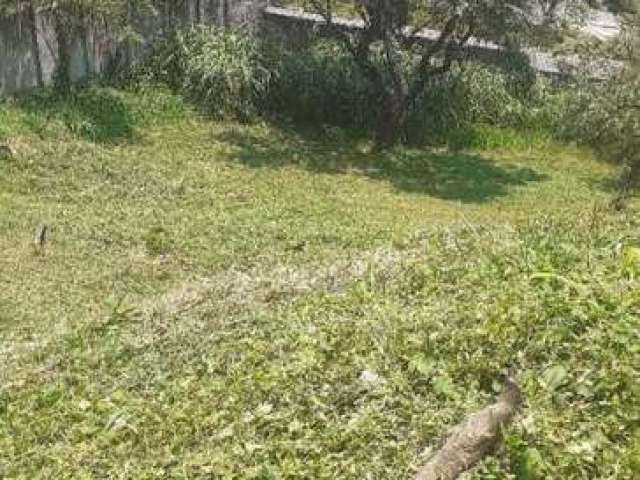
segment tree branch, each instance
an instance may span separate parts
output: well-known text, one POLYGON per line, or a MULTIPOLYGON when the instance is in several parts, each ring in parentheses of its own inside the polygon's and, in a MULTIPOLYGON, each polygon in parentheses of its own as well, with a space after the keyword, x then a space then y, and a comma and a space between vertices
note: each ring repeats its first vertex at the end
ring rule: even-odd
POLYGON ((382 77, 369 58, 370 49, 374 39, 371 33, 371 27, 363 8, 361 15, 366 24, 358 42, 354 44, 349 34, 334 22, 333 13, 329 0, 324 8, 319 0, 309 0, 314 9, 325 21, 328 31, 340 41, 354 58, 360 68, 370 81, 379 89, 382 85, 382 77))
POLYGON ((309 0, 314 9, 324 20, 327 28, 334 36, 340 40, 351 53, 355 55, 355 48, 348 34, 333 21, 333 12, 329 1, 326 2, 326 6, 322 6, 320 0, 309 0))
POLYGON ((449 69, 453 59, 452 45, 458 45, 450 41, 457 27, 460 20, 460 15, 455 15, 450 18, 441 32, 439 38, 425 50, 416 71, 417 77, 409 90, 409 94, 407 100, 407 105, 411 107, 425 88, 428 79, 431 75, 444 73, 449 69), (442 66, 435 69, 431 66, 434 55, 446 48, 444 61, 442 66))
POLYGON ((416 480, 454 480, 489 454, 499 445, 503 429, 512 422, 522 405, 523 401, 523 395, 520 387, 513 373, 509 371, 503 380, 503 390, 495 403, 466 418, 463 422, 456 426, 442 446, 417 473, 416 480))

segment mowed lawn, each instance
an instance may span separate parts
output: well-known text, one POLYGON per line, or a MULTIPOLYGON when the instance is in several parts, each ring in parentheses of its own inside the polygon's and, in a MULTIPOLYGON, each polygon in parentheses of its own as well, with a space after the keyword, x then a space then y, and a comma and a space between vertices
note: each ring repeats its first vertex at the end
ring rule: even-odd
POLYGON ((620 214, 608 207, 613 169, 582 150, 487 129, 487 148, 471 151, 407 148, 372 154, 367 143, 338 134, 315 136, 268 124, 240 125, 201 118, 170 93, 157 89, 126 92, 92 86, 64 102, 44 94, 0 105, 0 139, 14 148, 15 158, 0 160, 0 478, 409 478, 429 448, 465 415, 493 401, 498 370, 509 360, 518 366, 527 399, 526 408, 507 435, 505 447, 475 470, 471 478, 635 478, 640 460, 638 308, 640 297, 631 248, 639 239, 636 203, 620 214), (41 222, 51 227, 43 252, 34 248, 33 233, 41 222), (362 372, 374 373, 375 381, 362 381, 362 372))

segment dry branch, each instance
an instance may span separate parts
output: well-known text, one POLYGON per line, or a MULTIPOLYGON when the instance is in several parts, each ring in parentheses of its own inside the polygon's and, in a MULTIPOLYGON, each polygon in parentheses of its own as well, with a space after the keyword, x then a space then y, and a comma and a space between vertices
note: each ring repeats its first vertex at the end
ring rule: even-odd
POLYGON ((494 450, 499 441, 502 428, 509 424, 517 412, 522 402, 521 390, 512 374, 506 374, 504 381, 504 387, 496 403, 472 415, 455 428, 444 444, 418 472, 415 480, 453 480, 472 467, 494 450))

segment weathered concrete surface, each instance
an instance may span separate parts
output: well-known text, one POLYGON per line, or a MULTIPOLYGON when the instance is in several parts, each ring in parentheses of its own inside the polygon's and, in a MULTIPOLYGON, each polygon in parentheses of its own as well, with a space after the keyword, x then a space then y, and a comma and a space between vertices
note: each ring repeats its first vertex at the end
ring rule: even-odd
POLYGON ((602 40, 607 40, 615 37, 621 33, 621 26, 619 18, 612 13, 600 10, 592 10, 586 23, 582 30, 584 32, 602 40))
MULTIPOLYGON (((0 18, 0 97, 33 88, 38 86, 36 61, 39 56, 44 84, 50 83, 56 70, 57 44, 52 21, 44 15, 36 14, 37 48, 37 56, 32 37, 32 26, 24 16, 15 16, 8 18, 0 18)), ((164 30, 177 23, 190 24, 201 23, 220 26, 257 25, 267 1, 263 0, 185 0, 180 8, 160 12, 158 16, 139 19, 138 29, 142 32, 145 40, 149 42, 164 30)), ((103 73, 115 62, 127 62, 139 57, 144 50, 145 45, 134 46, 119 44, 115 35, 108 26, 101 22, 95 25, 88 25, 83 35, 77 35, 71 39, 69 72, 72 80, 76 81, 91 75, 103 73)))
POLYGON ((27 31, 24 29, 12 19, 0 19, 0 95, 4 92, 17 90, 26 86, 36 85, 36 73, 31 46, 31 41, 27 31))

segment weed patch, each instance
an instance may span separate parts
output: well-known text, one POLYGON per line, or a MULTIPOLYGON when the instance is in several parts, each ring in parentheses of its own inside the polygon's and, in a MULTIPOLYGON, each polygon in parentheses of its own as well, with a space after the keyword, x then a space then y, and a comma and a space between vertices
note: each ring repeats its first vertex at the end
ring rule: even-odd
POLYGON ((468 149, 457 152, 404 148, 373 154, 366 142, 336 135, 309 137, 300 132, 260 123, 249 125, 214 122, 191 112, 177 97, 163 90, 123 91, 94 86, 91 95, 119 97, 132 136, 103 135, 104 142, 70 126, 63 112, 76 110, 73 99, 48 113, 34 110, 28 98, 0 105, 2 139, 15 150, 15 159, 0 164, 0 476, 4 478, 158 478, 409 478, 428 452, 461 418, 493 401, 495 376, 507 360, 517 366, 527 401, 525 411, 506 433, 505 446, 471 473, 471 478, 504 478, 520 474, 543 478, 633 478, 637 470, 639 289, 633 254, 638 238, 637 204, 619 215, 602 208, 611 198, 602 184, 612 171, 585 151, 548 142, 515 148, 468 149), (42 222, 52 227, 44 255, 32 255, 33 230, 42 222))

